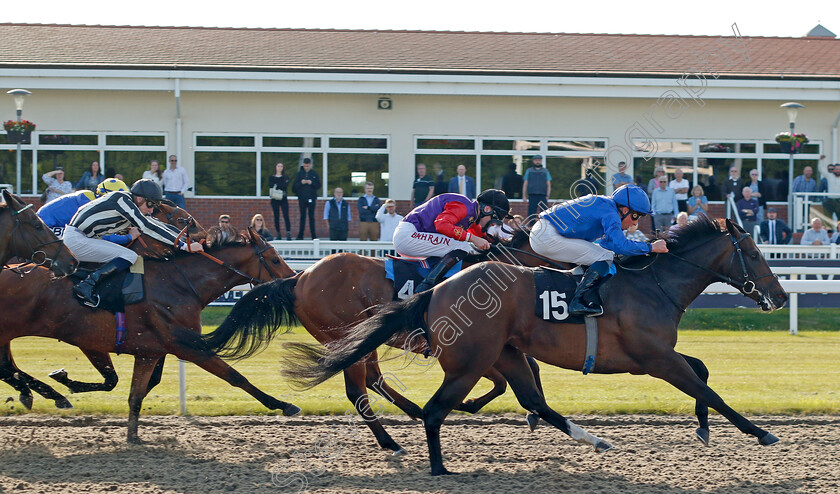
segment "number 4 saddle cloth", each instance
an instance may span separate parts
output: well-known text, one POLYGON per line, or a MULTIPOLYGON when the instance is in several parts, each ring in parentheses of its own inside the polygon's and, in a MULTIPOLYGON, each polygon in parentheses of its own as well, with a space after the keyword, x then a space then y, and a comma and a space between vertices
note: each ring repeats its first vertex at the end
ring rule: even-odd
POLYGON ((581 275, 574 275, 569 272, 550 268, 540 267, 534 269, 534 278, 536 293, 535 313, 537 317, 549 322, 572 324, 584 324, 584 316, 570 316, 568 306, 581 279, 581 275))
MULTIPOLYGON (((385 261, 386 278, 394 281, 394 289, 393 300, 400 300, 405 299, 414 294, 414 288, 421 283, 435 265, 440 261, 441 257, 430 257, 423 259, 415 259, 394 258, 388 257, 385 261)), ((444 275, 444 279, 448 278, 459 272, 462 266, 462 262, 458 262, 444 275)))

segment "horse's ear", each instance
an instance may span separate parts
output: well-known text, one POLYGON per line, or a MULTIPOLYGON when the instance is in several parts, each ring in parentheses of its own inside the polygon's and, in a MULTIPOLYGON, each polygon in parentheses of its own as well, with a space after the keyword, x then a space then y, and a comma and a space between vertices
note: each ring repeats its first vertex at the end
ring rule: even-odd
POLYGON ((714 220, 713 221, 717 227, 721 232, 725 232, 728 231, 730 224, 730 220, 727 218, 718 218, 714 220))
POLYGON ((8 190, 4 188, 3 190, 2 188, 2 201, 4 204, 8 204, 8 199, 7 199, 9 196, 8 190))

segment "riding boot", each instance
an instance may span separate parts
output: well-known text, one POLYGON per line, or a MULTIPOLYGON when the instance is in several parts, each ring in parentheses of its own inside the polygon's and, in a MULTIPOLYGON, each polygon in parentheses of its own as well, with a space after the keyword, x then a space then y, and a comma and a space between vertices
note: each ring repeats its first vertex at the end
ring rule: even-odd
POLYGON ((98 283, 113 274, 121 270, 114 261, 110 261, 89 275, 82 281, 73 288, 73 293, 79 298, 83 300, 84 304, 94 308, 98 307, 100 301, 99 296, 93 294, 94 289, 98 283))
POLYGON ((612 276, 608 273, 609 265, 603 261, 599 261, 588 268, 576 290, 574 295, 569 305, 569 309, 570 315, 596 317, 603 314, 603 308, 598 301, 597 291, 602 283, 612 276))
POLYGON ((439 262, 430 272, 420 284, 415 288, 414 293, 419 293, 428 290, 438 283, 449 270, 456 264, 469 254, 464 250, 456 249, 443 256, 439 262))

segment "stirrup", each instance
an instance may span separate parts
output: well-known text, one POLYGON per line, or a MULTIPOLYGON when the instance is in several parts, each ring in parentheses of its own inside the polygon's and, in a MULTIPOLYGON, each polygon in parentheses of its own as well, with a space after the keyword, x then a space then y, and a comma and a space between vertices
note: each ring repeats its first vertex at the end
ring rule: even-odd
POLYGON ((577 304, 570 304, 570 315, 574 316, 597 317, 604 314, 603 305, 583 302, 583 301, 577 304))
POLYGON ((76 296, 83 301, 83 304, 92 308, 97 308, 100 304, 101 300, 99 294, 91 294, 90 298, 78 295, 76 296), (95 297, 95 302, 93 301, 95 297))

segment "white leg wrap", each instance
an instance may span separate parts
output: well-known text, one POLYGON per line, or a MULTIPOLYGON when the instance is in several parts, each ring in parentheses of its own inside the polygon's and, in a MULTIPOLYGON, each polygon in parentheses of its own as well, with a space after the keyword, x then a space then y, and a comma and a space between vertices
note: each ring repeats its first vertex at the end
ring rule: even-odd
POLYGON ((604 451, 613 447, 609 443, 589 433, 568 419, 566 420, 570 433, 570 435, 575 441, 583 443, 589 444, 595 447, 596 452, 604 451))

